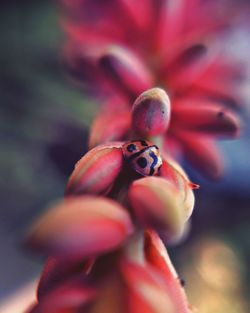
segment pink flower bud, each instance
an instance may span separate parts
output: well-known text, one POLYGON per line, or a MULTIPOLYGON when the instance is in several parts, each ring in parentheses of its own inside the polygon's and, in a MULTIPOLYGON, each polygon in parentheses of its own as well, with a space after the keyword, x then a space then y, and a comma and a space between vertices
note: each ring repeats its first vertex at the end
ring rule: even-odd
POLYGON ((138 94, 149 88, 153 85, 153 80, 151 75, 144 64, 142 63, 140 58, 136 56, 136 54, 127 49, 117 46, 112 46, 100 60, 101 67, 108 77, 117 88, 124 93, 129 95, 133 98, 138 94))
POLYGON ((185 221, 187 221, 191 215, 193 211, 195 200, 193 190, 199 188, 199 185, 190 182, 186 174, 179 164, 172 160, 168 159, 168 161, 164 160, 161 168, 160 173, 161 177, 163 177, 176 188, 176 191, 178 196, 181 203, 185 221))
POLYGON ((97 198, 89 196, 70 197, 65 200, 60 202, 52 208, 34 224, 29 234, 28 244, 33 248, 47 254, 60 255, 77 259, 81 259, 84 257, 89 257, 104 253, 118 247, 123 243, 133 230, 133 226, 127 211, 122 208, 117 202, 100 197, 97 198))
POLYGON ((165 179, 158 177, 146 177, 133 182, 129 189, 128 196, 131 204, 135 212, 136 216, 143 225, 155 228, 167 234, 169 240, 174 237, 182 231, 184 223, 184 215, 182 205, 175 187, 165 179))
POLYGON ((135 131, 144 136, 153 136, 163 134, 167 129, 169 124, 170 118, 170 101, 168 96, 164 90, 159 88, 153 88, 142 93, 135 101, 132 110, 132 126, 135 131))
POLYGON ((115 145, 102 145, 104 146, 99 146, 91 150, 78 161, 73 172, 70 177, 67 185, 65 195, 83 194, 103 194, 111 188, 114 181, 120 172, 123 162, 123 157, 122 150, 115 145))
POLYGON ((85 259, 80 261, 73 258, 67 257, 69 258, 61 257, 50 257, 47 261, 45 265, 39 281, 37 292, 37 296, 39 301, 43 299, 54 289, 63 284, 64 282, 77 275, 79 276, 82 274, 89 272, 94 263, 94 258, 85 259))
POLYGON ((220 105, 210 104, 203 104, 202 106, 197 103, 193 104, 188 104, 184 103, 174 107, 173 113, 171 122, 173 122, 173 129, 177 127, 184 130, 195 131, 211 135, 226 136, 230 137, 239 135, 240 127, 240 122, 237 116, 231 111, 220 105))

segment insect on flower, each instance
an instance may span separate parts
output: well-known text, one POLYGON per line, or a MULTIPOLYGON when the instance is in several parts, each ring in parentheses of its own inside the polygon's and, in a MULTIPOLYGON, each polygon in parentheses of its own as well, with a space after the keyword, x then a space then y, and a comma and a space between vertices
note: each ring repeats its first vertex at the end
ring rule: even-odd
POLYGON ((144 176, 149 176, 156 175, 159 171, 162 165, 162 161, 158 147, 150 142, 145 140, 133 140, 135 141, 130 141, 122 145, 122 149, 124 157, 126 160, 134 170, 144 176))

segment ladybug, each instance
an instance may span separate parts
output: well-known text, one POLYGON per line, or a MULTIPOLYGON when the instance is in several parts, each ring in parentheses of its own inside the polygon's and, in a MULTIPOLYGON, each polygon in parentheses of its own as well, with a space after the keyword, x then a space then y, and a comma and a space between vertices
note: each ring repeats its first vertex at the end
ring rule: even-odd
POLYGON ((149 176, 156 175, 159 171, 162 165, 162 161, 158 147, 150 142, 145 140, 134 140, 125 143, 122 147, 123 154, 125 159, 131 166, 134 170, 144 176, 149 176))

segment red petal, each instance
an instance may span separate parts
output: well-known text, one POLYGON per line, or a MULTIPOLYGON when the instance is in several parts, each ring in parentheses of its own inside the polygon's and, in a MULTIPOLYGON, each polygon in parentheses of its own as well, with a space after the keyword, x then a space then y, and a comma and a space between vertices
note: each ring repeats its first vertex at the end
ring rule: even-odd
POLYGON ((107 29, 109 34, 114 36, 114 40, 117 39, 117 35, 118 33, 121 40, 128 40, 129 36, 128 34, 133 35, 138 32, 135 28, 134 20, 127 10, 124 7, 120 1, 107 1, 101 2, 97 0, 92 0, 72 1, 72 2, 65 0, 61 0, 64 10, 64 16, 74 23, 76 21, 81 24, 81 28, 89 27, 90 33, 98 29, 101 34, 103 29, 103 35, 107 34, 107 29), (134 29, 134 33, 128 32, 134 29))
POLYGON ((173 43, 177 39, 181 32, 183 27, 184 18, 185 10, 185 1, 162 1, 162 3, 159 11, 159 15, 157 23, 156 34, 156 47, 159 51, 164 52, 168 49, 169 45, 173 43))
POLYGON ((136 26, 138 27, 142 30, 146 31, 149 27, 152 20, 152 10, 154 9, 154 5, 152 0, 136 1, 136 2, 129 0, 119 0, 130 15, 134 21, 136 26))

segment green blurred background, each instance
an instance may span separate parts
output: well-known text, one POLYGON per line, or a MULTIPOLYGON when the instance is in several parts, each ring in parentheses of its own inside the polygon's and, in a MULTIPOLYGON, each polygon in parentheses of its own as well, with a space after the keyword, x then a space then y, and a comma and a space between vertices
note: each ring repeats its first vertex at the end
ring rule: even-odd
MULTIPOLYGON (((0 301, 39 274, 42 266, 42 261, 25 251, 22 245, 26 230, 34 218, 39 215, 50 202, 63 196, 65 183, 75 163, 86 150, 86 143, 88 128, 97 108, 96 104, 87 99, 80 90, 73 85, 64 72, 60 56, 63 39, 59 24, 58 9, 53 1, 12 0, 0 2, 0 31, 1 37, 0 60, 0 134, 1 138, 0 159, 0 194, 1 198, 0 221, 0 301)), ((233 142, 223 142, 219 144, 224 151, 227 159, 225 177, 221 182, 211 183, 203 181, 186 166, 194 180, 203 186, 197 193, 197 203, 188 237, 178 246, 169 249, 182 278, 186 281, 186 286, 191 302, 203 313, 246 313, 250 311, 249 300, 250 289, 248 282, 250 278, 249 264, 250 258, 250 195, 249 191, 250 169, 249 155, 250 149, 249 105, 243 111, 242 117, 245 123, 245 130, 241 139, 233 142)), ((230 49, 249 64, 248 56, 250 45, 248 30, 236 33, 229 44, 230 49)), ((242 90, 245 98, 250 100, 249 81, 242 90)))

